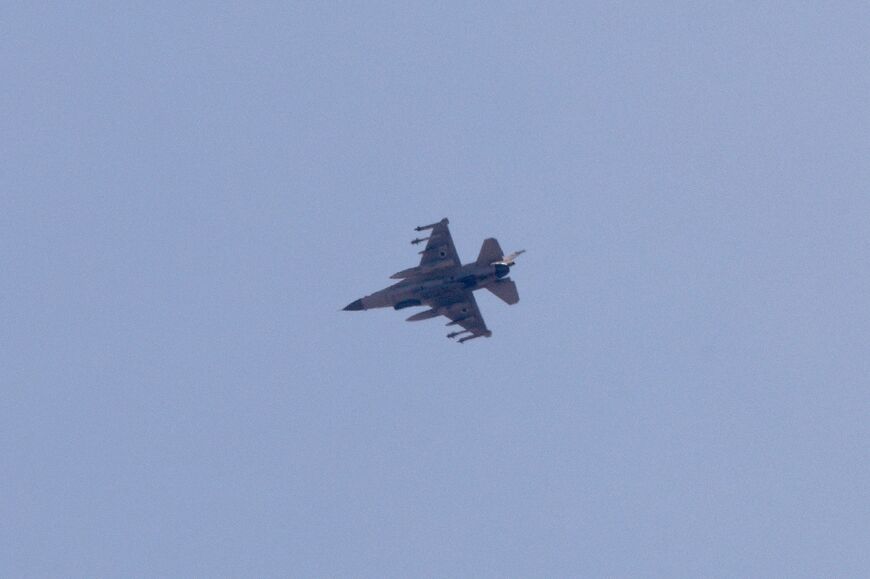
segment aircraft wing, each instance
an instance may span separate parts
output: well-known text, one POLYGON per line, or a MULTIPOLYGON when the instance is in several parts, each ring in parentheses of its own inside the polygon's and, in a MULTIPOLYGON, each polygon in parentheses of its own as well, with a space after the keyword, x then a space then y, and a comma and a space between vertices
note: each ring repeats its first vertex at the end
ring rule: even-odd
POLYGON ((461 264, 450 233, 447 218, 431 226, 431 232, 425 249, 421 252, 422 256, 420 264, 421 267, 428 267, 446 265, 451 261, 453 266, 459 266, 461 264))
MULTIPOLYGON (((441 299, 431 301, 429 305, 443 308, 442 313, 451 320, 447 326, 458 325, 466 332, 457 332, 469 334, 457 341, 462 342, 480 336, 488 337, 492 334, 488 329, 478 307, 472 291, 464 290, 441 299)), ((453 333, 447 337, 454 337, 453 333)))

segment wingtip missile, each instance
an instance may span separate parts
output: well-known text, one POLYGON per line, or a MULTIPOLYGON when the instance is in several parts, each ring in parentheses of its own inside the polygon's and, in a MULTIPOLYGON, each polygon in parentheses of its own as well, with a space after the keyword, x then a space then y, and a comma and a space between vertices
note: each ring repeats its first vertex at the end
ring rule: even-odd
POLYGON ((421 231, 425 230, 432 229, 438 225, 445 225, 449 224, 449 220, 447 218, 443 218, 443 219, 436 223, 431 224, 423 226, 419 226, 415 227, 415 231, 421 231))
POLYGON ((463 330, 461 331, 457 331, 447 334, 448 339, 452 339, 462 334, 471 332, 471 330, 463 330))
POLYGON ((477 334, 461 338, 456 342, 461 343, 463 343, 469 340, 481 337, 489 337, 491 336, 491 332, 484 332, 486 333, 477 334))

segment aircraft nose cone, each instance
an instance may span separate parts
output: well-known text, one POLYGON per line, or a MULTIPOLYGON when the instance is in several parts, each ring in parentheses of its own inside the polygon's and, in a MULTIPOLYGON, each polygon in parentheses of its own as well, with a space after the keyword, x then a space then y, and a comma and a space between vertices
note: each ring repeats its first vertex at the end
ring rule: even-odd
POLYGON ((357 311, 365 309, 362 302, 362 299, 358 299, 342 309, 345 311, 357 311))

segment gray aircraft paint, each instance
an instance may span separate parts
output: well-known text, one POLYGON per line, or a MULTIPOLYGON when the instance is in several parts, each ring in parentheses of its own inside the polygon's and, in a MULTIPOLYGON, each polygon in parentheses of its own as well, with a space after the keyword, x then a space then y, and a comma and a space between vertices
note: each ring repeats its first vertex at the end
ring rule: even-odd
POLYGON ((428 237, 414 239, 411 243, 415 245, 427 241, 426 247, 420 252, 422 256, 419 265, 393 274, 392 278, 401 280, 393 285, 356 300, 343 309, 347 311, 355 311, 389 307, 399 310, 407 307, 424 306, 429 308, 409 317, 406 321, 419 321, 443 315, 449 319, 448 326, 458 325, 464 329, 448 333, 447 338, 454 338, 463 334, 469 334, 459 339, 460 343, 479 337, 490 337, 492 333, 486 326, 475 300, 473 292, 480 289, 487 289, 511 306, 519 301, 516 285, 508 276, 515 260, 524 250, 505 256, 496 238, 485 239, 477 259, 464 265, 460 261, 448 227, 449 221, 445 217, 440 222, 415 228, 416 231, 431 231, 428 237))

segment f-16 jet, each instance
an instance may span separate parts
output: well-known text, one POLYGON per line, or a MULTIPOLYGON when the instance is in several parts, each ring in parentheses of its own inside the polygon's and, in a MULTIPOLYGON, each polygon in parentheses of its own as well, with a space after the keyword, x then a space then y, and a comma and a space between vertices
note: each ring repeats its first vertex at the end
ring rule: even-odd
POLYGON ((409 317, 406 321, 419 321, 443 315, 449 319, 447 326, 459 326, 463 330, 450 332, 447 337, 452 339, 461 336, 459 343, 479 337, 490 337, 492 333, 486 326, 473 294, 475 290, 485 288, 510 305, 517 303, 519 298, 516 285, 508 276, 515 260, 524 250, 504 255, 497 239, 489 238, 484 241, 476 261, 463 265, 458 256, 448 226, 449 220, 445 218, 437 223, 414 228, 417 232, 430 231, 429 236, 415 239, 410 242, 415 245, 427 241, 419 265, 396 273, 390 277, 402 281, 350 303, 344 310, 353 311, 392 307, 396 310, 424 305, 429 308, 409 317))

